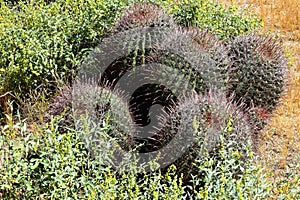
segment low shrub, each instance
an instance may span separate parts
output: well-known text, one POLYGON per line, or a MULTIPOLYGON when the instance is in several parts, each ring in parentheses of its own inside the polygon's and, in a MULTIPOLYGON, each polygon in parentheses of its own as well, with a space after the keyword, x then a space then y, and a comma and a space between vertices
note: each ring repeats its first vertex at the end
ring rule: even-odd
MULTIPOLYGON (((184 199, 191 198, 208 199, 217 198, 240 199, 261 199, 267 197, 269 193, 269 185, 266 181, 265 177, 261 176, 259 168, 254 166, 254 159, 253 154, 250 150, 246 152, 250 159, 242 160, 240 151, 236 151, 232 146, 231 140, 223 141, 223 148, 218 150, 223 159, 207 156, 203 156, 192 164, 204 176, 191 178, 191 184, 184 186, 181 177, 185 176, 187 172, 181 172, 184 174, 176 174, 176 167, 172 166, 163 172, 155 171, 149 173, 143 172, 143 168, 137 169, 135 160, 131 160, 129 165, 123 166, 126 171, 115 171, 109 163, 112 153, 107 141, 115 142, 115 138, 110 138, 107 134, 109 127, 103 126, 99 131, 101 139, 94 142, 100 151, 94 151, 90 147, 94 141, 89 137, 93 130, 90 126, 86 126, 85 133, 71 129, 63 134, 58 132, 60 116, 58 116, 42 127, 35 127, 37 131, 33 133, 24 120, 13 123, 3 128, 0 137, 1 156, 0 165, 0 197, 4 199, 24 198, 26 199, 47 198, 108 199, 184 199), (242 171, 238 176, 234 173, 238 169, 242 171)), ((91 123, 87 120, 87 124, 91 123)))
POLYGON ((89 145, 93 143, 85 142, 87 134, 90 133, 91 129, 86 128, 84 133, 76 131, 71 129, 67 132, 63 133, 58 132, 60 118, 58 115, 43 127, 39 127, 37 132, 33 133, 27 128, 25 120, 10 126, 5 126, 0 135, 1 158, 0 163, 0 197, 4 199, 25 198, 23 199, 42 198, 47 198, 112 199, 134 199, 139 197, 145 199, 156 199, 160 198, 169 199, 177 199, 182 195, 183 191, 180 180, 176 178, 172 179, 169 177, 174 173, 170 171, 164 175, 157 173, 150 176, 146 174, 139 176, 135 176, 136 169, 131 172, 114 171, 108 163, 111 156, 111 148, 107 142, 108 140, 113 142, 114 138, 103 139, 107 136, 108 127, 105 126, 99 130, 98 134, 101 134, 101 140, 97 142, 97 146, 101 151, 94 152, 89 145))
POLYGON ((238 11, 238 7, 234 6, 230 6, 226 8, 220 3, 216 1, 200 0, 175 0, 171 0, 169 5, 170 7, 169 11, 174 17, 176 22, 181 25, 186 26, 196 26, 200 28, 204 28, 209 30, 223 39, 232 38, 236 36, 258 28, 262 27, 262 21, 256 16, 251 16, 249 11, 242 12, 238 11))
POLYGON ((109 30, 116 17, 124 5, 122 1, 62 1, 58 0, 47 5, 42 1, 32 1, 28 3, 19 2, 19 9, 15 11, 15 7, 7 6, 1 2, 0 16, 1 20, 0 25, 0 54, 2 55, 0 59, 0 95, 10 92, 14 95, 24 98, 29 91, 41 87, 52 88, 56 85, 54 80, 59 79, 70 80, 75 74, 80 62, 83 58, 87 49, 99 43, 101 37, 109 30))

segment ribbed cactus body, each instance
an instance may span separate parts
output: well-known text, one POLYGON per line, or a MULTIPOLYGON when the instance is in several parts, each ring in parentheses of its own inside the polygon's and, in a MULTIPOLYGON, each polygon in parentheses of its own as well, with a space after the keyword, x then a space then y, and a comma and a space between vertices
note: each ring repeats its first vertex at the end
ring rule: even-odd
MULTIPOLYGON (((193 176, 200 177, 198 166, 196 165, 196 160, 200 160, 209 157, 221 159, 219 152, 222 149, 225 141, 226 146, 235 150, 239 151, 244 159, 246 159, 246 152, 249 143, 254 136, 253 129, 253 124, 251 124, 247 115, 243 112, 243 108, 242 106, 228 100, 225 93, 214 90, 210 90, 208 93, 201 95, 195 94, 180 100, 178 106, 171 115, 171 121, 176 123, 168 125, 174 129, 180 129, 176 127, 178 119, 180 119, 180 124, 182 137, 186 140, 192 139, 194 141, 187 150, 173 163, 176 167, 178 174, 183 173, 184 177, 184 181, 188 181, 193 176), (185 138, 187 133, 193 133, 188 136, 191 138, 185 138)), ((175 151, 180 149, 174 149, 175 151)))
POLYGON ((233 64, 230 70, 229 92, 235 92, 235 100, 239 100, 241 99, 250 107, 258 107, 270 112, 276 107, 280 99, 285 88, 287 66, 286 68, 286 63, 281 46, 278 40, 276 40, 270 36, 264 36, 254 33, 238 37, 229 43, 231 55, 233 64))
POLYGON ((193 28, 188 28, 187 33, 196 42, 195 47, 196 50, 207 53, 212 60, 216 63, 217 67, 216 66, 217 71, 215 72, 218 77, 217 78, 219 81, 219 89, 223 90, 228 82, 229 76, 228 77, 229 71, 231 67, 232 62, 229 55, 229 47, 215 35, 207 30, 203 29, 193 28))

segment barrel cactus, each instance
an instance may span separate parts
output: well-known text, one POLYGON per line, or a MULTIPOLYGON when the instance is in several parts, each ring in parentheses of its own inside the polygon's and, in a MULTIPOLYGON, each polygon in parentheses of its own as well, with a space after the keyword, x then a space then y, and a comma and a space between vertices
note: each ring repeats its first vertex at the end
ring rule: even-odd
POLYGON ((187 29, 187 34, 196 42, 195 45, 195 49, 201 52, 205 52, 209 55, 212 60, 214 60, 217 66, 216 69, 218 69, 218 79, 222 81, 221 88, 218 89, 224 89, 224 86, 227 84, 228 80, 228 72, 230 68, 232 63, 229 54, 229 47, 221 40, 215 35, 208 30, 206 29, 200 29, 191 27, 187 29))
POLYGON ((94 140, 101 139, 102 128, 104 127, 108 128, 107 134, 114 138, 124 150, 129 151, 133 145, 132 141, 132 134, 135 129, 135 126, 132 120, 132 117, 129 111, 127 100, 124 97, 123 93, 117 90, 112 90, 108 87, 101 86, 103 87, 98 86, 97 81, 93 80, 85 82, 76 82, 73 84, 72 99, 72 115, 75 121, 77 131, 81 131, 86 132, 83 128, 88 128, 87 130, 91 131, 87 137, 93 139, 89 139, 90 143, 94 140), (90 123, 90 127, 86 127, 86 123, 90 123))
MULTIPOLYGON (((178 174, 182 173, 184 183, 186 183, 190 180, 192 176, 201 178, 202 174, 198 174, 200 173, 197 165, 194 165, 200 160, 209 157, 219 159, 223 159, 219 152, 223 147, 222 141, 226 143, 226 148, 230 148, 238 151, 241 155, 241 159, 247 159, 246 151, 247 151, 252 140, 255 135, 253 131, 253 126, 250 122, 247 115, 243 111, 243 105, 232 102, 227 98, 225 93, 214 90, 210 90, 208 93, 200 95, 194 94, 180 100, 178 106, 174 111, 170 118, 175 120, 170 120, 171 124, 168 125, 173 128, 177 126, 177 130, 182 130, 179 133, 186 143, 189 139, 194 141, 191 144, 173 164, 176 166, 177 172, 178 174), (192 132, 187 139, 185 135, 192 132), (178 118, 180 119, 180 123, 178 123, 178 118)), ((173 151, 180 151, 180 149, 173 148, 173 151)), ((238 169, 233 173, 239 173, 238 169)))
POLYGON ((230 80, 228 86, 228 93, 235 93, 235 101, 243 100, 246 103, 248 107, 257 107, 266 112, 271 113, 278 104, 285 88, 287 73, 286 59, 283 54, 282 48, 279 40, 271 36, 266 36, 255 33, 251 33, 243 36, 239 36, 229 43, 230 50, 230 54, 233 63, 229 72, 230 80))

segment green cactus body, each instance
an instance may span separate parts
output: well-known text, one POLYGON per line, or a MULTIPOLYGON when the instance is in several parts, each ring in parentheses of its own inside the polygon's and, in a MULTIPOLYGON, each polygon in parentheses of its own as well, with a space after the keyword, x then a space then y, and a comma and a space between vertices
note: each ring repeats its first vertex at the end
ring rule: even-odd
MULTIPOLYGON (((140 4, 127 10, 124 15, 120 18, 116 28, 116 34, 104 41, 104 43, 94 50, 91 55, 92 60, 91 65, 87 63, 85 72, 90 72, 90 76, 94 76, 95 72, 99 72, 99 67, 106 70, 100 72, 100 77, 95 77, 99 86, 107 86, 113 92, 114 90, 121 91, 126 98, 130 96, 127 107, 130 114, 125 116, 124 127, 128 121, 128 127, 123 129, 126 135, 132 135, 132 132, 137 129, 132 128, 132 123, 137 126, 147 126, 150 121, 150 110, 155 104, 159 104, 163 106, 163 112, 156 118, 166 118, 158 123, 152 128, 157 131, 154 136, 148 137, 137 134, 133 139, 134 147, 138 147, 138 152, 152 152, 165 146, 172 140, 176 131, 166 124, 171 123, 167 119, 172 109, 176 107, 178 99, 194 91, 200 94, 208 91, 211 87, 223 89, 227 81, 228 56, 226 47, 213 35, 205 31, 188 29, 182 28, 175 25, 171 17, 167 15, 155 5, 151 4, 140 4), (118 48, 123 51, 113 59, 104 61, 116 52, 119 53, 118 48), (140 83, 141 87, 137 88, 134 92, 126 90, 133 85, 139 85, 140 83), (149 10, 154 12, 149 14, 149 10), (168 132, 172 130, 172 135, 168 132)), ((123 109, 117 109, 112 112, 123 112, 123 109)), ((117 122, 113 125, 120 126, 117 122)), ((174 123, 179 123, 176 119, 174 123)))
POLYGON ((214 60, 217 66, 216 68, 216 72, 215 72, 218 77, 215 78, 221 82, 218 85, 222 86, 218 89, 224 90, 229 78, 228 73, 232 63, 229 54, 229 47, 224 44, 219 38, 208 30, 195 28, 189 28, 187 29, 187 33, 195 42, 196 40, 195 46, 195 50, 197 50, 201 52, 204 52, 208 54, 212 60, 214 60))
MULTIPOLYGON (((195 165, 196 161, 209 157, 221 159, 219 152, 223 147, 222 140, 227 144, 227 147, 232 148, 240 152, 246 158, 245 152, 249 143, 254 135, 253 130, 253 126, 250 122, 247 116, 243 111, 243 106, 228 100, 225 93, 219 92, 211 89, 207 94, 202 95, 194 94, 179 101, 178 106, 171 115, 171 120, 169 125, 170 129, 180 129, 182 140, 186 141, 191 139, 194 141, 186 151, 173 163, 176 167, 178 174, 183 173, 183 181, 185 182, 191 179, 192 176, 200 177, 198 166, 195 165), (193 133, 187 139, 186 137, 186 133, 193 133)), ((173 151, 181 151, 175 148, 173 151)))
POLYGON ((277 105, 285 88, 287 67, 286 66, 286 61, 283 54, 281 46, 278 40, 276 40, 270 36, 262 36, 255 33, 246 35, 237 37, 237 38, 230 42, 230 55, 232 58, 233 64, 230 70, 230 81, 228 87, 228 92, 230 93, 234 92, 236 101, 241 100, 245 102, 249 108, 252 107, 257 107, 271 113, 277 105))
MULTIPOLYGON (((110 82, 114 88, 121 78, 126 80, 122 86, 126 88, 135 83, 132 79, 136 74, 142 77, 142 82, 148 82, 156 83, 147 88, 142 87, 137 89, 135 93, 133 93, 129 102, 129 107, 134 121, 144 126, 149 122, 149 111, 150 107, 156 104, 160 104, 164 106, 165 112, 175 107, 178 97, 183 96, 194 90, 198 93, 202 93, 208 90, 209 87, 218 86, 223 86, 225 81, 220 79, 221 75, 219 71, 220 67, 212 57, 210 53, 198 48, 197 50, 192 47, 200 44, 191 38, 184 29, 177 28, 171 31, 167 36, 168 40, 165 40, 161 43, 157 43, 149 48, 139 49, 138 51, 130 52, 120 59, 113 62, 106 70, 104 78, 101 82, 105 83, 110 82), (125 74, 129 72, 130 76, 125 74)), ((162 124, 160 124, 156 135, 148 138, 136 137, 137 145, 140 145, 143 141, 145 145, 139 148, 139 152, 149 152, 154 151, 164 146, 172 137, 163 129, 162 124)))

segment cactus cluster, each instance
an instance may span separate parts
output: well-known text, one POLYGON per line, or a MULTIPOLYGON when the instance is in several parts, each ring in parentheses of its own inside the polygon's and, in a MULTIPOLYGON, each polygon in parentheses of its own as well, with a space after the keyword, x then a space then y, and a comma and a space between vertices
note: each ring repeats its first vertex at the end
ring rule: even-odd
MULTIPOLYGON (((80 112, 88 108, 100 120, 111 119, 105 122, 112 126, 111 135, 118 138, 123 147, 127 150, 133 149, 142 153, 152 152, 164 148, 171 154, 161 156, 178 158, 173 162, 177 168, 177 173, 185 173, 185 181, 194 176, 199 176, 193 164, 195 160, 207 155, 217 157, 221 137, 231 141, 232 148, 243 152, 247 142, 253 138, 258 125, 263 113, 270 114, 276 107, 283 92, 286 81, 286 62, 279 43, 273 37, 254 34, 239 36, 227 43, 220 40, 212 33, 194 28, 184 28, 174 25, 172 17, 168 15, 156 5, 148 3, 131 6, 120 19, 115 28, 117 35, 111 44, 119 44, 129 49, 124 54, 111 62, 94 82, 91 89, 89 85, 77 88, 73 99, 77 100, 84 96, 88 99, 78 101, 88 103, 77 107, 80 112), (155 134, 149 137, 139 136, 139 127, 144 127, 156 120, 155 127, 149 127, 155 134), (133 92, 125 90, 131 85, 137 83, 146 83, 133 92), (161 108, 158 116, 153 116, 151 109, 157 104, 161 104, 161 108), (180 152, 180 148, 188 141, 193 141, 184 152, 180 152), (144 32, 155 26, 163 27, 157 32, 144 32), (169 150, 168 146, 176 136, 178 144, 174 143, 169 150), (228 131, 228 122, 233 123, 228 131), (128 32, 123 38, 122 31, 128 32), (131 38, 135 38, 134 42, 128 42, 131 38)), ((98 65, 105 63, 105 59, 114 53, 108 43, 106 51, 104 46, 95 57, 98 65)), ((91 73, 98 71, 91 68, 91 73)), ((58 107, 53 105, 52 110, 58 107)))

